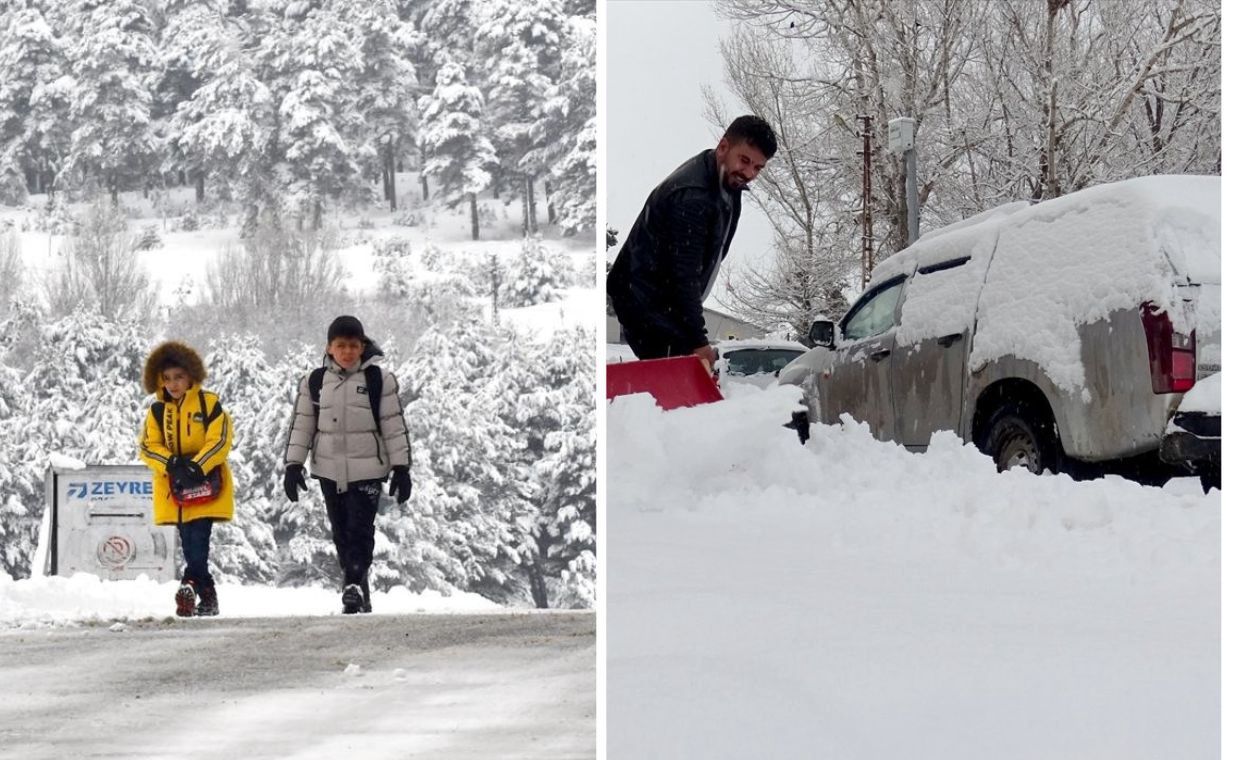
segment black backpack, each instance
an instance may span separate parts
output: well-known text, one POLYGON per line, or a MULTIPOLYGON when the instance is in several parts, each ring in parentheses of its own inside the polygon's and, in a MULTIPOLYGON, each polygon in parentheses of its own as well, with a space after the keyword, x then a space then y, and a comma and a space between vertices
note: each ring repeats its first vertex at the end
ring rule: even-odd
MULTIPOLYGON (((383 378, 381 366, 371 364, 365 368, 366 388, 375 425, 375 430, 381 434, 380 413, 380 405, 383 388, 383 378)), ((310 373, 308 382, 310 395, 314 412, 315 425, 314 430, 316 435, 318 430, 318 418, 320 410, 320 400, 326 367, 319 367, 310 373)))

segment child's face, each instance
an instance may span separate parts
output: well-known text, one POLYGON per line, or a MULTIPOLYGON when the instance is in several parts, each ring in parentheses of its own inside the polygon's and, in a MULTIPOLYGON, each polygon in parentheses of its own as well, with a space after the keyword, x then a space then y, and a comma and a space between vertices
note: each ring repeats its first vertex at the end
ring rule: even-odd
POLYGON ((170 367, 161 372, 161 377, 164 388, 171 397, 175 400, 180 400, 185 394, 192 384, 192 380, 185 369, 178 367, 170 367))
POLYGON ((344 369, 352 369, 359 363, 363 347, 361 339, 354 337, 337 337, 330 342, 327 347, 327 352, 338 365, 344 369))

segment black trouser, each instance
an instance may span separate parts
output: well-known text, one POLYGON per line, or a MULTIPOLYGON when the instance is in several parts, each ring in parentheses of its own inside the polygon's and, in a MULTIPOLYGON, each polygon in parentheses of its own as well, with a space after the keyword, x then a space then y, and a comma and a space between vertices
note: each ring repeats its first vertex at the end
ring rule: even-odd
POLYGON ((186 565, 181 579, 193 581, 199 590, 215 586, 208 564, 211 532, 214 520, 207 518, 201 518, 182 523, 178 526, 182 548, 186 565))
POLYGON ((351 483, 345 492, 338 493, 336 481, 320 479, 332 532, 333 539, 346 585, 354 583, 362 587, 365 600, 369 599, 368 573, 372 562, 375 543, 375 521, 382 481, 375 480, 351 483))

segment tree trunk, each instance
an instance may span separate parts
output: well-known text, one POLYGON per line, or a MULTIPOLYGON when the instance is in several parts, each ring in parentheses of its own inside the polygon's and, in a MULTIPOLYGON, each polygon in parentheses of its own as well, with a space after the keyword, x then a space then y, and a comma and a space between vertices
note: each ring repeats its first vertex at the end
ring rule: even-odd
POLYGON ((312 230, 316 232, 322 229, 322 215, 323 207, 321 199, 315 199, 313 204, 312 217, 312 230))
POLYGON ((205 172, 199 172, 196 177, 195 184, 195 196, 197 204, 202 204, 205 200, 205 172))
POLYGON ((492 253, 488 263, 490 271, 490 279, 493 321, 495 325, 499 325, 499 311, 501 276, 501 272, 497 254, 492 253))
POLYGON ((469 198, 471 218, 471 226, 472 240, 477 241, 480 235, 477 201, 476 193, 470 193, 469 198))
POLYGON ((520 195, 522 206, 522 231, 524 236, 530 235, 531 223, 529 210, 530 206, 528 198, 528 183, 522 179, 521 184, 520 195))
POLYGON ((530 583, 530 592, 536 607, 539 609, 546 609, 549 607, 547 590, 544 577, 540 570, 538 562, 535 561, 526 567, 530 583))
POLYGON ((390 178, 390 211, 395 212, 397 209, 397 166, 395 156, 394 144, 388 144, 387 170, 390 178))
POLYGON ((551 199, 552 197, 553 189, 551 183, 548 181, 544 184, 547 202, 547 216, 548 224, 556 224, 556 213, 554 205, 551 199))
POLYGON ((428 181, 424 169, 426 161, 425 147, 422 147, 419 154, 420 158, 419 171, 423 195, 423 202, 429 199, 429 190, 428 181))
POLYGON ((1051 199, 1058 196, 1057 146, 1058 138, 1056 104, 1057 84, 1054 78, 1053 62, 1056 26, 1056 15, 1066 4, 1066 0, 1047 0, 1047 25, 1042 63, 1044 82, 1043 126, 1044 134, 1040 183, 1041 187, 1040 199, 1051 199))
POLYGON ((531 232, 536 234, 538 232, 537 209, 534 181, 532 177, 527 177, 525 181, 527 189, 527 196, 529 204, 529 212, 530 228, 531 232))

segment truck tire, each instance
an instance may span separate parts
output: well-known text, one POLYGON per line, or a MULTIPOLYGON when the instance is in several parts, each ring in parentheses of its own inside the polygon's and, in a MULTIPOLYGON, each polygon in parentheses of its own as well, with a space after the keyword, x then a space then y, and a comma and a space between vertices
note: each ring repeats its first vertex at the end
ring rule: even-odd
POLYGON ((1046 472, 1056 473, 1061 471, 1063 460, 1061 448, 1052 420, 1046 414, 1039 414, 1029 403, 1022 401, 1009 401, 1000 405, 990 416, 985 429, 984 451, 991 456, 1000 472, 1022 466, 1035 474, 1046 472))

